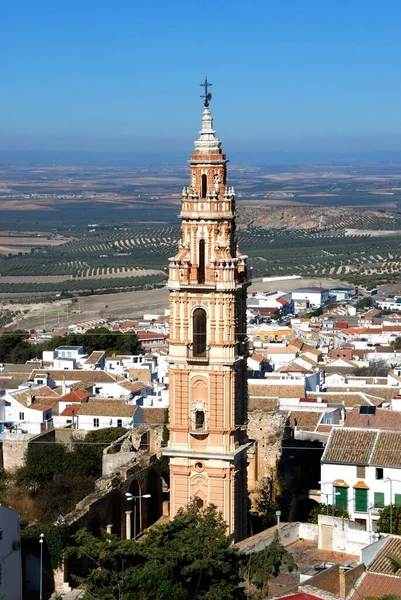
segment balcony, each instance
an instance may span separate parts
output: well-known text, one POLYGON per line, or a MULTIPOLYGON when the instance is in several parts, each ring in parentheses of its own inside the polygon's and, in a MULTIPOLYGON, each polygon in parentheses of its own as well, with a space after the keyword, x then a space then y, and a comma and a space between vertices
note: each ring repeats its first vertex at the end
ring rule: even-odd
POLYGON ((200 418, 199 415, 201 413, 195 413, 195 416, 189 418, 189 431, 191 435, 198 436, 203 436, 208 434, 209 430, 208 421, 203 419, 205 417, 200 418))
POLYGON ((196 344, 197 345, 191 344, 187 344, 187 360, 191 362, 198 363, 208 363, 210 356, 210 345, 196 344))

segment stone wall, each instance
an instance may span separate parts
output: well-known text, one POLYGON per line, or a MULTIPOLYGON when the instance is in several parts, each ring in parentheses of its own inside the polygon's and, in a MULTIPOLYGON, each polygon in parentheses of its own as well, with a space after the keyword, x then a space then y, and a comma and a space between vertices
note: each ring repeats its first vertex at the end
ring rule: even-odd
MULTIPOLYGON (((254 460, 255 462, 255 475, 256 481, 265 476, 274 476, 281 453, 282 440, 285 435, 285 428, 287 415, 273 411, 259 410, 250 410, 248 414, 248 437, 257 441, 254 460)), ((252 480, 249 476, 250 485, 252 480)))

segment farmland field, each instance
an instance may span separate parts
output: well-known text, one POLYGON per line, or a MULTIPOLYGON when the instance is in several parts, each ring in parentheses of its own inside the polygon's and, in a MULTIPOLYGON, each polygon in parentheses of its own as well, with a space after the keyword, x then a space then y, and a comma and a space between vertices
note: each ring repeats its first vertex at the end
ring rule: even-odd
MULTIPOLYGON (((7 227, 0 231, 0 298, 31 298, 116 292, 163 287, 166 282, 168 258, 175 254, 180 234, 179 227, 180 189, 188 180, 186 165, 104 167, 53 165, 49 166, 13 165, 0 167, 0 210, 7 227)), ((373 165, 303 166, 238 166, 230 168, 230 179, 236 187, 239 213, 237 235, 242 252, 248 255, 254 277, 292 275, 337 279, 368 286, 397 283, 401 276, 401 166, 382 163, 373 165)))

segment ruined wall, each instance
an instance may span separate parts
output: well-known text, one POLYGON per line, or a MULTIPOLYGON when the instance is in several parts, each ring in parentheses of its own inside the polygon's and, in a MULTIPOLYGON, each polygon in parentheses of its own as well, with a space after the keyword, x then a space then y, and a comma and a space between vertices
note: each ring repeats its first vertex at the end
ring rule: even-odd
MULTIPOLYGON (((285 427, 287 415, 273 411, 260 409, 249 410, 248 416, 249 420, 248 425, 248 438, 257 440, 254 459, 256 463, 255 468, 255 473, 256 481, 265 476, 270 476, 274 475, 281 453, 282 440, 285 435, 285 427)), ((251 485, 251 476, 249 479, 251 485)))

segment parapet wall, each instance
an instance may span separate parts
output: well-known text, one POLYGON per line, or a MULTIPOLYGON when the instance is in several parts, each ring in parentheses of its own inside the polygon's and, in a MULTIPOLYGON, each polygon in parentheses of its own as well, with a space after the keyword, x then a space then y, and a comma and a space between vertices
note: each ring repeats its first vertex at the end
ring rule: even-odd
MULTIPOLYGON (((307 539, 317 541, 318 535, 318 525, 309 523, 291 522, 293 523, 288 523, 282 524, 279 531, 280 533, 280 541, 285 547, 298 541, 307 539)), ((236 547, 242 552, 247 554, 260 551, 272 543, 274 536, 277 531, 277 527, 275 526, 248 538, 236 544, 236 547)))

